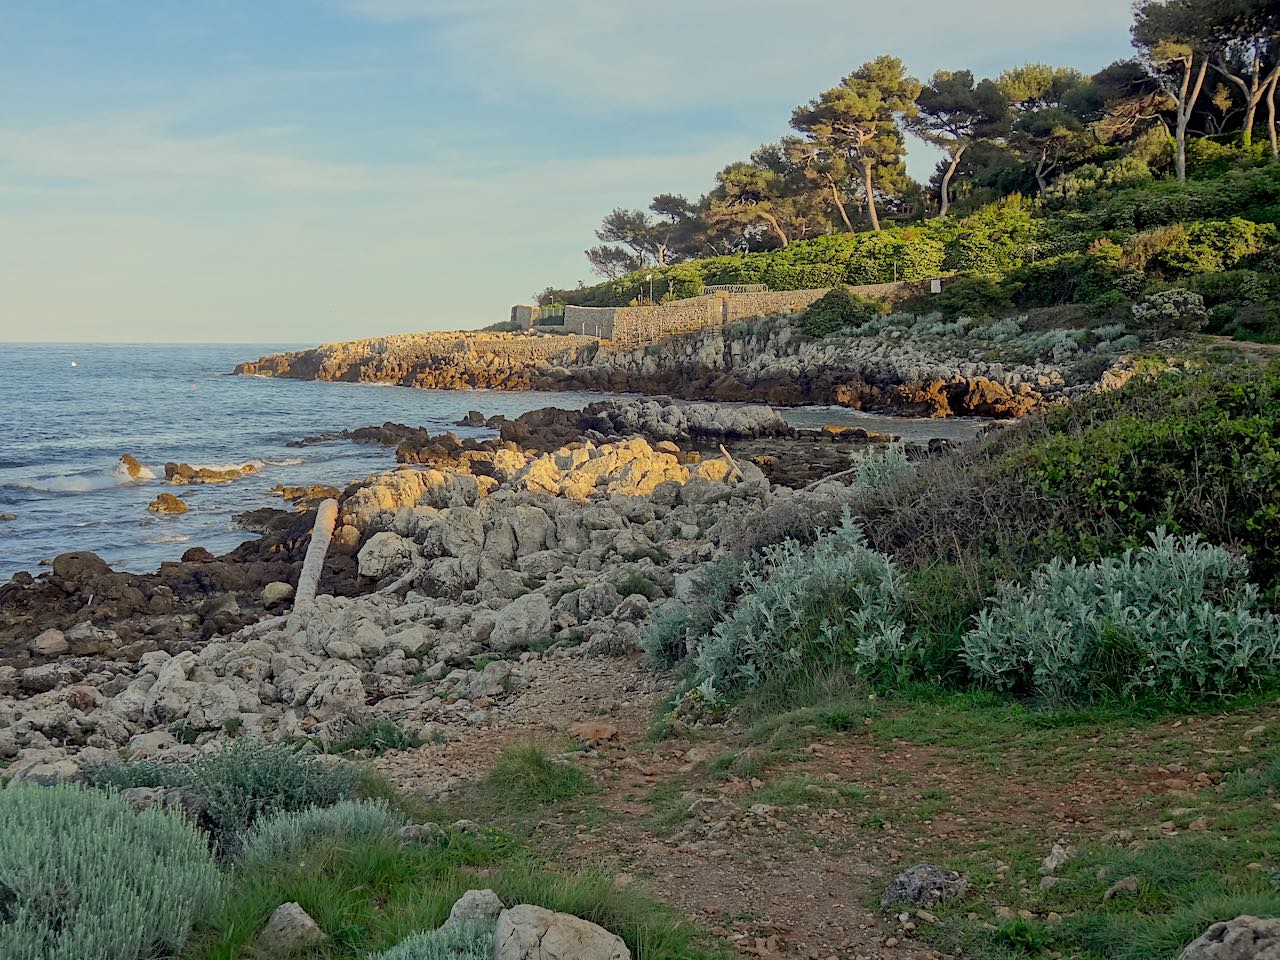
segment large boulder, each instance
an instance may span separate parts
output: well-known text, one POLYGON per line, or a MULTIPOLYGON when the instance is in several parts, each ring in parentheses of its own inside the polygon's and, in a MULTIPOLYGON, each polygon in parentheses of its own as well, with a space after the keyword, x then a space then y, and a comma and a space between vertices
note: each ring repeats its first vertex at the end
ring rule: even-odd
POLYGON ((417 550, 413 541, 392 532, 381 532, 373 535, 357 554, 358 571, 361 576, 376 579, 380 579, 402 573, 415 561, 417 550))
POLYGON ((1262 919, 1245 914, 1232 920, 1213 924, 1205 933, 1186 948, 1180 955, 1180 960, 1280 960, 1280 919, 1270 918, 1262 919))
POLYGON ((498 917, 494 937, 493 960, 630 960, 631 954, 622 939, 593 923, 568 914, 554 912, 535 905, 522 904, 503 911, 498 917))
POLYGON ((531 592, 515 599, 497 612, 496 623, 489 639, 489 644, 493 649, 503 652, 528 647, 545 638, 551 632, 551 609, 547 597, 541 593, 531 592))

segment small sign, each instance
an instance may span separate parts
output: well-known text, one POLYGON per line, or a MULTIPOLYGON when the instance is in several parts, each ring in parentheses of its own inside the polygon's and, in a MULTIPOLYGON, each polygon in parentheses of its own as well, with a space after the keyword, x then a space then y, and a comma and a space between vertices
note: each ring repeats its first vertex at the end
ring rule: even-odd
POLYGON ((930 281, 930 292, 933 294, 939 294, 942 290, 941 280, 936 278, 930 281))

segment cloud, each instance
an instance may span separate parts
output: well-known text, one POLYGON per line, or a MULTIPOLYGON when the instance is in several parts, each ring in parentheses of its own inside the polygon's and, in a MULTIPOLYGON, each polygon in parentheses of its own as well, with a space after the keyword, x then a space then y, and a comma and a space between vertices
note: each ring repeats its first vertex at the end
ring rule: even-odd
POLYGON ((678 109, 711 108, 743 113, 779 99, 798 102, 878 53, 895 52, 921 73, 945 66, 974 65, 992 72, 1031 59, 1092 56, 1095 61, 1077 65, 1094 68, 1125 52, 1129 12, 1115 0, 1079 0, 1072 4, 1036 4, 1018 0, 992 0, 979 7, 935 0, 891 4, 826 0, 697 0, 658 0, 637 4, 606 0, 589 5, 572 0, 334 0, 350 14, 377 22, 421 25, 422 39, 438 56, 447 57, 468 86, 482 88, 495 99, 533 88, 585 109, 622 109, 660 113, 678 109))

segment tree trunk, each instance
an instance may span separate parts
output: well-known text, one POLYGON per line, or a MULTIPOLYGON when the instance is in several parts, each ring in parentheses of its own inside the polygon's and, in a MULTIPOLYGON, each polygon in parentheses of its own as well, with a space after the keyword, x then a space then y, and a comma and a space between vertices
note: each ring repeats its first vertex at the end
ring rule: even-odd
POLYGON ((867 214, 873 230, 879 232, 881 228, 875 202, 873 180, 873 165, 872 161, 864 159, 862 163, 864 187, 865 186, 867 214))
POLYGON ((828 178, 828 182, 830 186, 834 203, 847 230, 852 233, 854 229, 850 221, 836 182, 833 178, 828 178))
POLYGON ((1046 175, 1052 169, 1052 165, 1047 165, 1047 159, 1048 147, 1043 147, 1034 172, 1038 187, 1040 196, 1043 198, 1047 193, 1047 184, 1046 175))
POLYGON ((1207 60, 1201 62, 1198 71, 1194 70, 1192 58, 1188 58, 1184 63, 1184 73, 1179 95, 1176 99, 1177 113, 1177 124, 1175 134, 1176 151, 1175 156, 1175 168, 1178 181, 1186 182, 1186 131, 1195 104, 1198 99, 1207 71, 1208 64, 1207 60))
POLYGON ((780 240, 783 248, 789 246, 789 238, 777 219, 772 214, 761 212, 761 216, 780 240))
POLYGON ((1252 145, 1254 128, 1256 124, 1258 108, 1266 95, 1271 81, 1280 65, 1267 75, 1262 76, 1262 57, 1261 50, 1255 46, 1247 82, 1244 77, 1232 73, 1224 62, 1213 65, 1217 72, 1229 80, 1238 88, 1245 103, 1245 114, 1242 127, 1242 141, 1246 150, 1252 145))
POLYGON ((1268 130, 1271 152, 1273 160, 1280 159, 1280 146, 1277 141, 1277 131, 1276 102, 1277 88, 1280 83, 1280 67, 1277 67, 1272 73, 1270 84, 1267 89, 1268 123, 1268 130))
POLYGON ((319 505, 311 537, 300 574, 295 596, 294 609, 297 610, 314 601, 319 580, 336 522, 338 513, 338 502, 334 499, 326 499, 319 505))
POLYGON ((961 142, 953 155, 941 182, 940 193, 940 208, 938 216, 943 217, 947 216, 950 204, 949 190, 951 181, 962 157, 969 144, 961 142))

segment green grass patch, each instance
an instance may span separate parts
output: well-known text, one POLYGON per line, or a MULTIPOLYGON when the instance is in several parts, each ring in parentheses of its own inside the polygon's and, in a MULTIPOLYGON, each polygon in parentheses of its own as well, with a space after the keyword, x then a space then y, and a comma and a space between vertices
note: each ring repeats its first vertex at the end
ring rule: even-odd
POLYGON ((545 747, 534 744, 511 746, 504 750, 481 785, 480 794, 489 803, 500 809, 510 812, 561 802, 591 791, 592 785, 590 777, 580 766, 554 758, 545 747))

